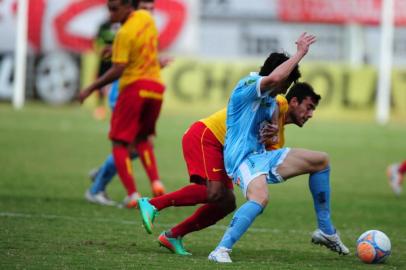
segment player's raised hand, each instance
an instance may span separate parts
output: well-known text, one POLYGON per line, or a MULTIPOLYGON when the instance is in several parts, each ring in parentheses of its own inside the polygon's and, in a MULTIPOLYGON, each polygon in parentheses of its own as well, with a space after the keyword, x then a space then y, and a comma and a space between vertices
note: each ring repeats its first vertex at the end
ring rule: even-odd
POLYGON ((309 49, 310 45, 316 42, 316 36, 308 34, 305 32, 301 34, 301 35, 296 42, 297 48, 297 52, 301 53, 303 56, 306 55, 309 49))

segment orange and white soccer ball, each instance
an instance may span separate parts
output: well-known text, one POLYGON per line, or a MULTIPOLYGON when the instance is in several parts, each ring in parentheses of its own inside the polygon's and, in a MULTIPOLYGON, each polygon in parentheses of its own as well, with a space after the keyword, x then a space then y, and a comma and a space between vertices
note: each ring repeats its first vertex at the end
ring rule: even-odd
POLYGON ((381 263, 385 261, 389 257, 391 253, 391 244, 390 240, 386 234, 378 230, 370 230, 365 232, 358 238, 357 243, 357 252, 356 254, 359 259, 365 263, 373 264, 377 263, 381 263))

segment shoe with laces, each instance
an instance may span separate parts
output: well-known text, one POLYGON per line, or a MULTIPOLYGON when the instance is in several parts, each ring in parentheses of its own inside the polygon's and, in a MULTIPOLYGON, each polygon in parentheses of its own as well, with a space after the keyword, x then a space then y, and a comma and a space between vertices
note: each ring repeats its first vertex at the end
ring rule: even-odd
POLYGON ((135 192, 131 194, 124 198, 123 203, 122 202, 121 207, 129 208, 133 208, 137 207, 137 200, 142 197, 141 196, 138 192, 135 192))
POLYGON ((349 249, 344 245, 339 236, 337 232, 333 235, 329 235, 324 233, 319 229, 318 229, 313 232, 312 239, 311 238, 312 243, 325 246, 331 250, 341 255, 348 255, 349 253, 349 249))
POLYGON ((182 239, 181 237, 175 238, 171 238, 167 236, 165 232, 163 232, 159 235, 158 239, 159 245, 164 247, 168 249, 172 252, 176 254, 181 255, 187 256, 188 255, 192 255, 191 253, 187 252, 183 246, 182 239))
POLYGON ((157 180, 153 182, 151 186, 153 195, 155 197, 160 196, 165 194, 165 188, 163 184, 160 180, 157 180))
POLYGON ((117 205, 117 203, 109 198, 106 192, 102 191, 95 194, 93 194, 89 191, 91 190, 87 190, 85 194, 85 199, 90 202, 102 205, 109 206, 113 206, 117 205))
POLYGON ((137 204, 140 211, 141 219, 143 223, 145 230, 150 234, 152 233, 153 225, 154 220, 158 213, 158 211, 153 205, 149 203, 149 198, 145 197, 138 199, 137 204))
POLYGON ((219 247, 217 248, 209 254, 208 259, 211 261, 221 263, 232 263, 232 261, 229 254, 231 253, 231 249, 228 249, 224 247, 219 247))
POLYGON ((387 170, 388 182, 394 193, 399 196, 402 192, 401 179, 402 178, 398 171, 399 169, 399 164, 393 164, 389 166, 388 166, 387 170))

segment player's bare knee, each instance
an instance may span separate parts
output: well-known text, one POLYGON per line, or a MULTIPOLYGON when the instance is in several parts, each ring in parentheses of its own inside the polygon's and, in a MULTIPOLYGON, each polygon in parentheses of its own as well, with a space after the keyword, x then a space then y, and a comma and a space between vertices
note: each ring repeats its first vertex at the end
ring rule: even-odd
POLYGON ((254 201, 258 203, 264 207, 264 209, 267 205, 269 200, 269 196, 267 191, 262 190, 258 190, 255 192, 247 193, 247 199, 250 200, 254 201))
POLYGON ((329 165, 329 157, 327 153, 323 152, 317 152, 317 154, 314 159, 311 166, 312 167, 311 172, 315 172, 320 171, 326 169, 329 165))
POLYGON ((329 165, 329 158, 328 154, 324 152, 320 152, 320 153, 319 170, 323 170, 326 169, 329 165))
POLYGON ((209 203, 215 203, 219 202, 223 199, 224 195, 221 189, 210 189, 212 190, 208 190, 207 198, 209 203))
POLYGON ((209 204, 210 203, 217 203, 223 200, 224 198, 224 189, 220 186, 216 185, 214 186, 209 186, 207 192, 207 196, 209 204))

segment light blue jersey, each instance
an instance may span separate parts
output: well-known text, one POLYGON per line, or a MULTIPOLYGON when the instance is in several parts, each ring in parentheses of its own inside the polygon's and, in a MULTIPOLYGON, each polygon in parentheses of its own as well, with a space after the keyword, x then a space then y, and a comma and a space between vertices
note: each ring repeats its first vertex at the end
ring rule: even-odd
POLYGON ((260 84, 262 77, 255 73, 251 73, 250 76, 244 78, 237 84, 230 97, 227 109, 227 121, 226 119, 227 130, 224 148, 224 153, 225 167, 228 175, 232 177, 237 170, 239 166, 248 155, 256 152, 260 153, 266 151, 264 145, 259 142, 259 133, 260 125, 263 121, 271 119, 273 113, 277 107, 276 100, 268 94, 271 92, 261 93, 260 88, 260 84))

